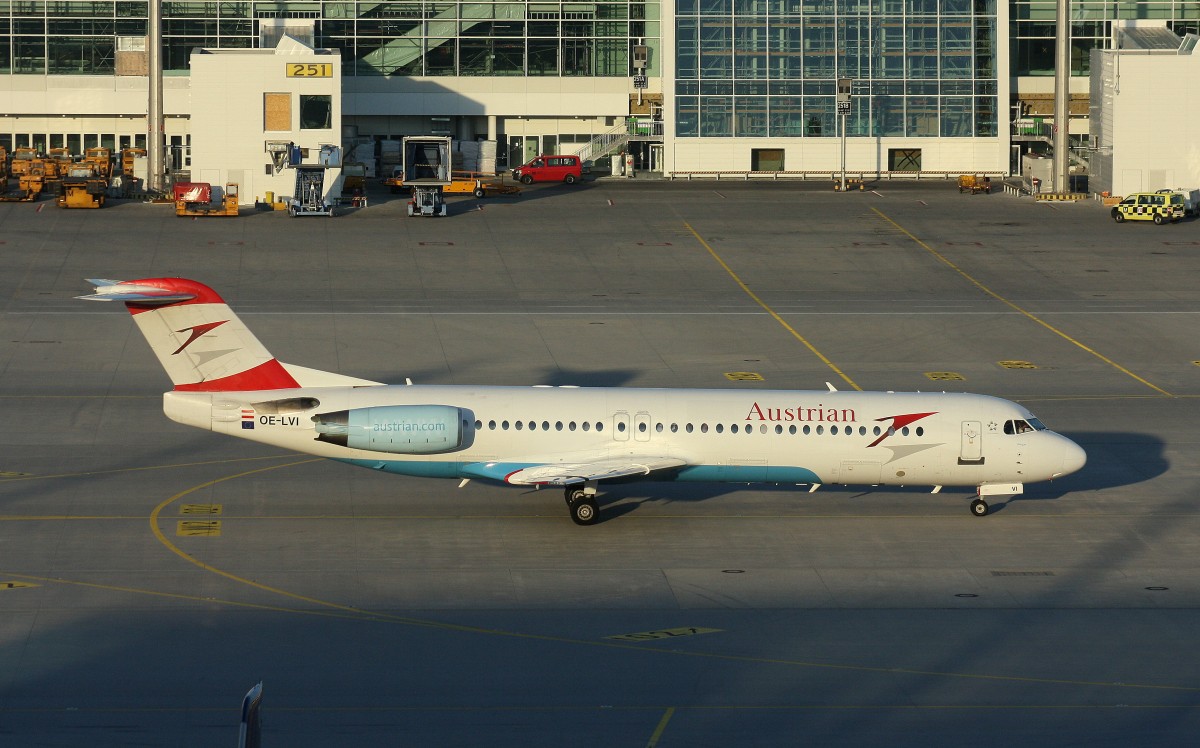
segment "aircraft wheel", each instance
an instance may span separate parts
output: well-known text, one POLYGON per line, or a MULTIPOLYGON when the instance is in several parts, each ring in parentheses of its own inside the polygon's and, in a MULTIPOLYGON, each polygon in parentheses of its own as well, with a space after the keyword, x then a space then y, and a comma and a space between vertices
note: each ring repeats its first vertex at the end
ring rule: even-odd
POLYGON ((598 514, 598 509, 596 501, 593 497, 586 496, 583 498, 572 502, 570 508, 572 520, 579 525, 590 525, 596 522, 598 514))
POLYGON ((565 490, 565 500, 568 506, 570 506, 577 501, 581 500, 587 496, 582 488, 577 486, 568 486, 565 490))
POLYGON ((986 516, 989 512, 989 506, 985 501, 979 498, 977 498, 972 501, 970 506, 972 513, 976 516, 981 517, 986 516))

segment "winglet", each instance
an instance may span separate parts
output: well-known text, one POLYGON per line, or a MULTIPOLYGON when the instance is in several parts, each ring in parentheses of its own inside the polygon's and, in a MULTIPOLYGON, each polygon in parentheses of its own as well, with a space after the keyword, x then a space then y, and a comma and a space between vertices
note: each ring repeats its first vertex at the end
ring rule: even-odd
POLYGON ((187 292, 174 292, 153 286, 109 279, 87 279, 89 283, 96 287, 96 294, 75 297, 82 300, 105 301, 116 301, 147 306, 163 305, 196 299, 196 294, 187 292))
POLYGON ((836 392, 838 391, 831 383, 827 381, 826 384, 829 392, 836 392))

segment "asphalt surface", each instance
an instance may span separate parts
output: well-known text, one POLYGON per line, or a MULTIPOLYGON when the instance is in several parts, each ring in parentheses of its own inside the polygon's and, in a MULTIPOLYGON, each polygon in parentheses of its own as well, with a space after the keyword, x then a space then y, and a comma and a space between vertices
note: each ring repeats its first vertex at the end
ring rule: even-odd
POLYGON ((952 182, 884 183, 840 195, 817 183, 603 181, 529 187, 518 197, 452 198, 448 218, 406 218, 402 197, 375 192, 369 205, 328 220, 246 210, 237 218, 177 219, 169 206, 114 202, 102 210, 61 210, 49 203, 0 205, 0 440, 0 740, 7 746, 235 746, 242 694, 262 680, 265 746, 398 745, 407 746, 1190 745, 1200 729, 1198 457, 1200 224, 1191 218, 1175 225, 1114 224, 1100 203, 1042 203, 1001 195, 959 195, 952 182), (973 391, 1017 400, 1090 453, 1085 470, 971 517, 966 492, 726 485, 626 484, 604 490, 599 525, 575 527, 557 491, 387 476, 177 426, 160 413, 168 381, 123 308, 73 300, 92 290, 84 278, 132 279, 162 275, 189 276, 215 287, 281 361, 389 382, 632 386, 973 391))

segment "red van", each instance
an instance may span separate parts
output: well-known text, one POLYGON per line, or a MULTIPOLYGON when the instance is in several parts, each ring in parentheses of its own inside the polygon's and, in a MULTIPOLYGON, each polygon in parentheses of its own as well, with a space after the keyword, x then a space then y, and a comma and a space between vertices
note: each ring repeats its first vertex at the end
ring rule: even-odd
POLYGON ((580 180, 582 176, 582 166, 580 158, 575 155, 557 155, 551 156, 543 155, 526 164, 516 168, 512 172, 513 178, 525 184, 529 184, 535 181, 560 181, 570 184, 580 180))

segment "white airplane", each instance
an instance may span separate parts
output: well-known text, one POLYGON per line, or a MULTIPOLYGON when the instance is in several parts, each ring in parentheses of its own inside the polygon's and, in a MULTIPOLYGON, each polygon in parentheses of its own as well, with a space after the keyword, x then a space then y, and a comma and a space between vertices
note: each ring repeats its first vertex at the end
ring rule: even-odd
POLYGON ((382 471, 414 476, 493 480, 515 485, 563 487, 573 522, 586 526, 597 521, 596 488, 605 481, 664 480, 809 485, 812 492, 824 484, 888 485, 972 486, 976 489, 970 510, 979 517, 990 511, 984 497, 1022 494, 1024 483, 1050 480, 1075 472, 1086 463, 1085 451, 1069 439, 1049 430, 1023 406, 999 398, 969 394, 814 391, 392 385, 277 362, 214 290, 196 281, 177 278, 152 278, 132 281, 90 280, 97 292, 81 299, 124 302, 175 386, 164 394, 164 414, 179 423, 382 471))

